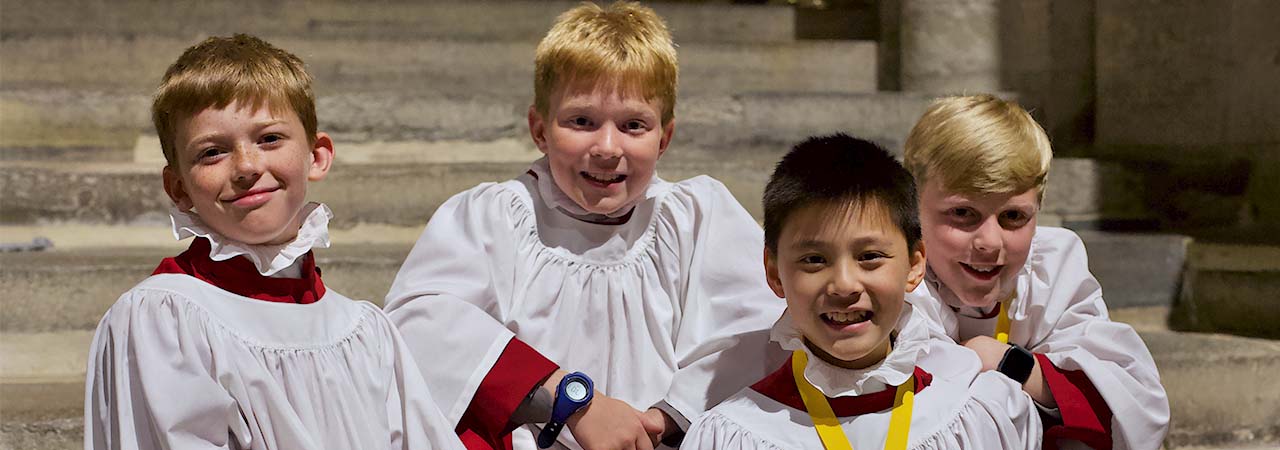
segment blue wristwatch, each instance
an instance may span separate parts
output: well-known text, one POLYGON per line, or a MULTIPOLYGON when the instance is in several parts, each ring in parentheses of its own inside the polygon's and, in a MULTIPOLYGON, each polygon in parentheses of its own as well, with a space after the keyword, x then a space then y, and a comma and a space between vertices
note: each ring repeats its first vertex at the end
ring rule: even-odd
POLYGON ((539 448, 548 448, 553 445, 568 419, 575 413, 588 405, 592 401, 594 392, 593 383, 589 377, 580 372, 574 372, 565 376, 558 385, 550 422, 542 429, 537 438, 537 444, 539 448))

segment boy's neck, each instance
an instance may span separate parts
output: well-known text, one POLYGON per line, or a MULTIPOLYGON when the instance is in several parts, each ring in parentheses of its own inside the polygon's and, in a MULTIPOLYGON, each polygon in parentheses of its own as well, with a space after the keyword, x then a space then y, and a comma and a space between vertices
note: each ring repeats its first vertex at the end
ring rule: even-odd
POLYGON ((863 357, 855 360, 844 360, 831 355, 814 344, 805 337, 804 344, 809 350, 813 354, 823 361, 831 365, 842 368, 853 370, 864 370, 883 362, 892 351, 893 343, 896 338, 897 332, 893 331, 887 341, 875 350, 863 357))

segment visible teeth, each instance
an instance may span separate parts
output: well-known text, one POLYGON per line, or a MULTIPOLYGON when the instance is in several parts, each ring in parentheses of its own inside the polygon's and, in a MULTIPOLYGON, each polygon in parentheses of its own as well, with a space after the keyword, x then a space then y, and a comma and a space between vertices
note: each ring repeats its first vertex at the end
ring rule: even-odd
POLYGON ((971 265, 965 264, 970 268, 976 271, 981 272, 990 272, 996 269, 998 266, 975 265, 971 265))
POLYGON ((606 183, 611 183, 618 182, 622 181, 625 177, 625 175, 619 174, 595 174, 587 172, 583 172, 583 175, 595 181, 606 183))
POLYGON ((840 324, 857 323, 866 320, 868 313, 867 311, 855 311, 853 312, 829 312, 824 314, 828 320, 840 324))

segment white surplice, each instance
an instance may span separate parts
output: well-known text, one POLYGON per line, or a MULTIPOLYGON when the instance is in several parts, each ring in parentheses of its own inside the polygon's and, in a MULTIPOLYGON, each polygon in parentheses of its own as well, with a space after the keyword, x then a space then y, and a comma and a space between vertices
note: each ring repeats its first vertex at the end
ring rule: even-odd
MULTIPOLYGON (((461 443, 440 412, 396 328, 373 303, 352 300, 328 287, 318 300, 310 304, 278 303, 240 296, 186 274, 162 273, 149 277, 121 296, 97 325, 86 372, 85 449, 462 449, 461 443)), ((197 235, 212 241, 209 258, 215 262, 246 255, 262 274, 300 273, 299 267, 312 246, 328 246, 328 208, 314 206, 298 235, 301 240, 269 250, 233 242, 205 228, 195 216, 174 212, 175 236, 197 235)))
MULTIPOLYGON (((1079 237, 1070 230, 1054 227, 1037 227, 1026 264, 1020 268, 1016 280, 1017 295, 1008 309, 1011 321, 1010 342, 1046 356, 1060 370, 1083 371, 1110 409, 1112 441, 1117 449, 1159 449, 1168 428, 1170 414, 1168 400, 1153 359, 1141 338, 1128 324, 1110 321, 1099 284, 1089 271, 1085 247, 1079 237)), ((978 335, 992 335, 997 318, 981 318, 981 312, 964 306, 956 310, 942 302, 945 287, 930 270, 924 283, 906 298, 937 325, 933 328, 944 333, 946 338, 962 341, 978 335)))
MULTIPOLYGON (((610 225, 588 222, 559 206, 543 160, 524 175, 504 183, 485 183, 452 197, 437 210, 402 267, 385 301, 388 314, 399 326, 448 417, 454 424, 462 417, 481 383, 510 340, 515 336, 567 371, 582 371, 594 380, 596 389, 641 410, 658 406, 682 424, 768 372, 786 355, 768 342, 768 329, 785 305, 767 287, 762 264, 763 240, 761 228, 721 183, 705 175, 674 183, 655 178, 624 224, 610 225)), ((515 430, 516 448, 530 448, 535 427, 515 430)), ((567 429, 559 445, 576 447, 567 429)))
MULTIPOLYGON (((809 355, 804 374, 806 381, 830 398, 862 395, 893 388, 907 381, 917 365, 933 376, 931 383, 915 395, 907 449, 1016 449, 1037 450, 1041 447, 1039 415, 1031 400, 1016 383, 996 372, 981 372, 977 356, 972 351, 930 335, 928 319, 916 313, 907 304, 898 323, 895 346, 882 362, 863 370, 844 369, 823 361, 802 344, 788 316, 783 316, 775 327, 775 338, 783 343, 783 348, 802 349, 809 355)), ((681 448, 689 450, 735 449, 750 450, 820 450, 824 448, 809 413, 789 406, 753 388, 745 388, 701 417, 691 427, 681 448)), ((889 426, 892 409, 838 418, 854 449, 883 449, 889 426)), ((791 371, 789 364, 780 370, 791 371)))

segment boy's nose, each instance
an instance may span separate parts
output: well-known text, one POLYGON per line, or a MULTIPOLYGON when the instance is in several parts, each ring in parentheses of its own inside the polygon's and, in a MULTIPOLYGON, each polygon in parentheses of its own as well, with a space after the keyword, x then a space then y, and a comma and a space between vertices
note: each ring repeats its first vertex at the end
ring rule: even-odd
POLYGON ((1002 233, 1002 229, 996 217, 992 216, 989 220, 984 221, 976 230, 973 238, 972 245, 974 250, 982 252, 989 252, 1001 250, 1003 245, 1002 233))
POLYGON ((849 264, 841 264, 837 266, 832 278, 828 284, 827 294, 834 297, 851 298, 855 301, 862 291, 863 287, 859 276, 860 272, 849 264))
POLYGON ((622 155, 621 140, 620 132, 614 127, 605 126, 600 128, 593 146, 590 151, 591 156, 606 159, 618 158, 622 155))
POLYGON ((241 148, 235 151, 233 156, 236 160, 234 165, 235 171, 233 177, 236 182, 253 182, 262 174, 262 156, 257 150, 241 148))

